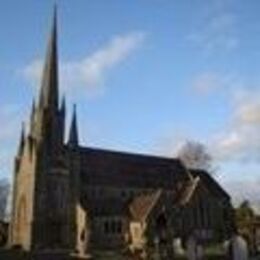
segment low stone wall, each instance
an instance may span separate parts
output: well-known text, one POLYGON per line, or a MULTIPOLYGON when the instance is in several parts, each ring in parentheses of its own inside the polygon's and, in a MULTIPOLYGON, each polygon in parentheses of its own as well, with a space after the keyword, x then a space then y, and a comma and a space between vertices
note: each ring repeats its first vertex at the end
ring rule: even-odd
MULTIPOLYGON (((85 260, 89 259, 98 260, 139 260, 140 258, 113 252, 93 252, 93 256, 84 257, 80 257, 76 255, 64 255, 66 254, 47 252, 49 253, 36 253, 38 254, 27 253, 20 250, 0 250, 0 260, 85 260)), ((207 256, 206 260, 224 260, 225 258, 221 255, 214 255, 210 256, 207 256)), ((185 260, 188 259, 184 256, 174 257, 175 260, 185 260)), ((148 259, 151 260, 153 259, 148 259)))
POLYGON ((89 257, 80 257, 76 255, 70 255, 63 253, 51 252, 37 253, 33 253, 25 252, 21 250, 9 249, 4 249, 0 250, 0 260, 83 260, 92 259, 89 257))

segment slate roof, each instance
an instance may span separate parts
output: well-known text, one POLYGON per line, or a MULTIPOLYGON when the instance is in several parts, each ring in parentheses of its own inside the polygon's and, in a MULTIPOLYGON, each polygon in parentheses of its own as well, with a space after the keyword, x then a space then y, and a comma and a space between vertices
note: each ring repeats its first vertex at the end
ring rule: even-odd
POLYGON ((92 216, 100 217, 119 216, 123 216, 128 214, 128 210, 127 203, 118 199, 113 199, 109 198, 109 199, 104 198, 102 199, 97 199, 89 200, 85 203, 89 211, 92 216))
POLYGON ((175 182, 181 178, 182 179, 189 178, 184 167, 181 162, 177 159, 166 158, 154 156, 111 151, 93 148, 89 148, 79 147, 80 154, 81 172, 81 177, 83 182, 89 185, 107 185, 125 187, 138 187, 142 188, 146 187, 153 188, 163 188, 172 189, 175 182))
POLYGON ((223 197, 229 200, 230 200, 230 196, 229 195, 211 175, 207 172, 203 170, 197 169, 190 169, 189 172, 193 175, 191 176, 195 177, 199 176, 201 180, 209 190, 215 194, 215 196, 217 196, 223 198, 223 197))

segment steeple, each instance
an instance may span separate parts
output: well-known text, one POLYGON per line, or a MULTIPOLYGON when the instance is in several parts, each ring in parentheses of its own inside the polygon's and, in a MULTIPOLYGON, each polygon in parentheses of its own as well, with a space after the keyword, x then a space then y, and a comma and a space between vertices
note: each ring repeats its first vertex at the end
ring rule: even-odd
POLYGON ((68 143, 70 147, 71 146, 74 147, 78 145, 78 135, 77 120, 76 109, 76 105, 74 104, 73 110, 73 114, 70 130, 68 143))
POLYGON ((58 60, 57 37, 57 9, 55 5, 54 9, 53 20, 52 25, 51 32, 48 44, 47 53, 45 60, 41 85, 41 88, 39 100, 39 107, 44 108, 52 108, 57 109, 58 105, 58 69, 58 60))
POLYGON ((18 156, 21 156, 22 155, 25 143, 25 126, 24 122, 22 122, 22 126, 21 130, 20 141, 18 151, 18 156))
POLYGON ((31 110, 30 125, 30 133, 32 136, 33 132, 34 122, 35 118, 36 108, 35 103, 35 99, 33 99, 31 110))
POLYGON ((33 98, 31 110, 31 117, 32 119, 35 115, 35 109, 36 111, 35 103, 35 99, 33 98))
POLYGON ((66 100, 64 95, 63 95, 61 103, 60 112, 64 115, 65 115, 66 109, 66 100))

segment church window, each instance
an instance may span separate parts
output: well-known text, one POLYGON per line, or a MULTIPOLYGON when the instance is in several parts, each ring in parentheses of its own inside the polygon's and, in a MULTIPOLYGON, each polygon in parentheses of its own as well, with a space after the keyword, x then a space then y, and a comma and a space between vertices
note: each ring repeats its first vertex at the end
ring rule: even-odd
POLYGON ((126 193, 123 189, 121 192, 121 196, 124 198, 128 195, 126 193))
POLYGON ((64 209, 65 205, 64 204, 64 199, 65 193, 62 186, 61 185, 57 186, 57 198, 56 198, 58 201, 57 205, 58 204, 60 209, 64 209))
POLYGON ((95 198, 95 194, 96 196, 95 192, 95 188, 92 188, 91 191, 91 197, 94 198, 95 198))
POLYGON ((208 210, 209 212, 208 207, 209 209, 208 205, 208 202, 207 200, 204 206, 204 210, 205 224, 206 227, 209 227, 209 213, 208 210))
POLYGON ((199 207, 199 223, 201 227, 204 227, 205 225, 205 221, 204 210, 204 206, 202 200, 200 200, 199 207))
MULTIPOLYGON (((208 226, 211 227, 212 227, 212 216, 211 211, 211 207, 209 204, 207 212, 208 214, 208 226)), ((213 216, 214 218, 214 215, 213 216)))
POLYGON ((52 246, 57 246, 62 244, 63 237, 62 236, 62 224, 55 220, 51 220, 49 224, 50 225, 50 229, 48 233, 48 243, 52 246))
POLYGON ((106 220, 104 223, 104 233, 108 234, 110 231, 109 225, 109 221, 106 220))
POLYGON ((83 229, 80 236, 80 240, 83 241, 85 240, 85 230, 83 229))
POLYGON ((111 223, 111 233, 114 233, 112 234, 116 233, 116 222, 115 221, 111 221, 110 225, 111 223))
POLYGON ((120 220, 119 219, 116 223, 116 232, 120 234, 122 231, 122 224, 120 220))
POLYGON ((99 197, 100 191, 98 187, 96 187, 95 190, 95 195, 97 199, 99 197))
POLYGON ((118 234, 122 233, 122 224, 121 220, 105 220, 103 224, 103 229, 105 234, 118 234))

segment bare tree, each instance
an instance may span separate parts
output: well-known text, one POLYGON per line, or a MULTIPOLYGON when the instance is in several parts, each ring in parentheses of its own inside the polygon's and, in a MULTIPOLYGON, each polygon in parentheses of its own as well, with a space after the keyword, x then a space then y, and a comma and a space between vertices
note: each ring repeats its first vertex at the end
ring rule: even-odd
POLYGON ((9 182, 5 179, 0 179, 0 220, 6 220, 7 214, 7 208, 8 200, 9 198, 10 186, 9 182))
POLYGON ((211 174, 215 173, 215 169, 213 166, 213 159, 210 153, 205 145, 201 143, 194 141, 187 141, 180 149, 178 152, 178 157, 184 164, 187 168, 194 169, 198 169, 205 170, 211 174))

